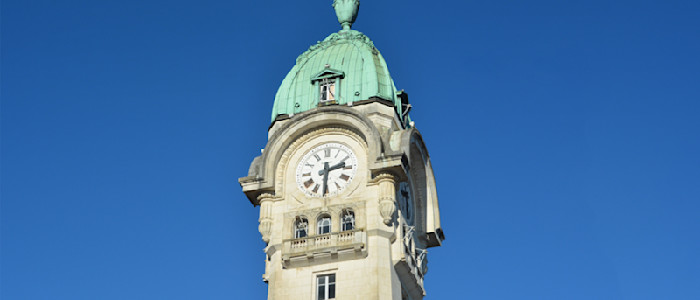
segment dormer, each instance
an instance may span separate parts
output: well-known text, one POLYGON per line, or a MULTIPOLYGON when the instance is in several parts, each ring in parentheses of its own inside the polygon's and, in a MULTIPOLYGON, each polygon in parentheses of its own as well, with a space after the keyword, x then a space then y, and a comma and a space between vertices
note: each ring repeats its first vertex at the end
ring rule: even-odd
POLYGON ((330 68, 330 65, 326 64, 324 70, 317 74, 311 78, 311 83, 317 87, 318 95, 318 106, 337 104, 340 93, 340 82, 345 76, 344 72, 330 68))

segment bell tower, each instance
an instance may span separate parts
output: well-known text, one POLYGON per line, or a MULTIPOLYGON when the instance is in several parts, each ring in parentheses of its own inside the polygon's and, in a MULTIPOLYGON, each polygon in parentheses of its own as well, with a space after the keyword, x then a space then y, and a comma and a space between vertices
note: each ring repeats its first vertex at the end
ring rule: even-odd
POLYGON ((239 179, 243 191, 252 204, 260 207, 259 230, 265 243, 265 270, 262 278, 268 285, 268 299, 413 299, 422 299, 426 293, 423 280, 427 272, 427 250, 431 247, 440 246, 445 237, 441 228, 436 186, 428 152, 421 135, 409 117, 410 106, 407 93, 396 90, 384 59, 367 36, 351 28, 359 9, 359 0, 334 0, 333 4, 342 30, 330 35, 301 54, 276 93, 267 143, 260 156, 253 159, 247 176, 239 179))

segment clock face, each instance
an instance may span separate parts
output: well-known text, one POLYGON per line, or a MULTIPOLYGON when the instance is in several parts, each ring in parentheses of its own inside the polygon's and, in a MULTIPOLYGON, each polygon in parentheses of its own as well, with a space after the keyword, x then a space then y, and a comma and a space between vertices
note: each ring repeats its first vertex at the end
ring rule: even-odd
POLYGON ((309 196, 316 197, 324 197, 336 195, 343 190, 349 185, 356 173, 357 169, 357 158, 350 148, 344 145, 337 143, 326 143, 312 149, 303 156, 296 169, 296 179, 299 189, 309 196))
POLYGON ((399 186, 398 195, 401 211, 408 224, 411 225, 413 224, 413 202, 411 194, 411 190, 409 184, 406 182, 401 182, 399 186))

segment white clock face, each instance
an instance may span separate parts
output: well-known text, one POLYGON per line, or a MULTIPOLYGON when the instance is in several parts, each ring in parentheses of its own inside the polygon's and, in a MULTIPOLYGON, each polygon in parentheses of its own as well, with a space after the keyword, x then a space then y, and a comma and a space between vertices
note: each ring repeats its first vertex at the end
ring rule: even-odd
POLYGON ((326 143, 312 149, 306 153, 297 166, 296 175, 297 185, 306 195, 316 197, 324 197, 336 195, 343 190, 350 184, 356 173, 357 169, 357 158, 350 148, 344 145, 337 143, 326 143))

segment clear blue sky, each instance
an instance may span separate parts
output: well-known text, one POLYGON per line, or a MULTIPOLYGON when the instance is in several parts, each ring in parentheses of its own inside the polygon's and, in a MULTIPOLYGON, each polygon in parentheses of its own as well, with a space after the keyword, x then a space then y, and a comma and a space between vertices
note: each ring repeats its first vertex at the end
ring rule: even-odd
MULTIPOLYGON (((446 240, 443 247, 429 249, 428 299, 700 299, 700 1, 375 1, 363 0, 355 28, 370 36, 385 57, 397 87, 409 92, 413 106, 412 116, 428 145, 436 175, 446 240)), ((339 28, 329 1, 153 1, 111 0, 89 1, 7 0, 2 2, 2 173, 1 234, 2 299, 265 299, 263 243, 257 231, 258 209, 249 205, 237 182, 264 145, 275 91, 299 54, 339 28)))

